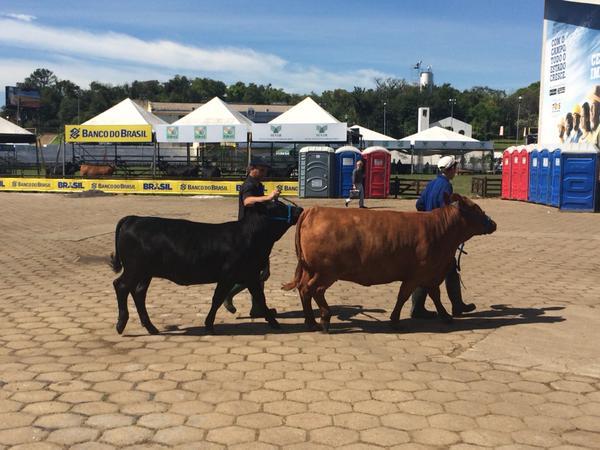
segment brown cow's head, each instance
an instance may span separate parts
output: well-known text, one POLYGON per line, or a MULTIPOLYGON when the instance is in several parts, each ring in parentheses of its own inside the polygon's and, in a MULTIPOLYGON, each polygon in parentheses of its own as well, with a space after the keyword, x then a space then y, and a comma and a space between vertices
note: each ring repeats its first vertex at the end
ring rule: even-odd
POLYGON ((455 193, 454 192, 451 196, 445 197, 448 204, 449 204, 458 208, 461 215, 464 219, 472 228, 473 235, 490 234, 496 231, 497 225, 478 205, 468 198, 455 193))

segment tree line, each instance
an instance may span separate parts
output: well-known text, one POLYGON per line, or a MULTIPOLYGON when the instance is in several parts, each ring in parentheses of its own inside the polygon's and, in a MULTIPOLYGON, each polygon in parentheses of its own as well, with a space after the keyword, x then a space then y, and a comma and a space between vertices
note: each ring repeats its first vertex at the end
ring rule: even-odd
MULTIPOLYGON (((519 135, 524 127, 537 127, 540 82, 533 83, 512 93, 487 87, 475 87, 464 90, 457 89, 446 83, 425 91, 405 79, 376 79, 374 88, 356 87, 352 90, 338 89, 324 91, 319 95, 314 92, 307 94, 339 120, 351 125, 358 124, 379 132, 384 132, 384 115, 386 134, 399 138, 415 133, 417 129, 417 108, 421 106, 431 107, 431 122, 450 116, 471 124, 473 128, 473 137, 482 140, 498 139, 500 127, 504 127, 504 138, 514 138, 519 117, 519 135)), ((51 70, 39 68, 16 85, 22 89, 38 89, 41 94, 41 107, 36 110, 21 109, 21 126, 35 128, 42 132, 61 132, 64 125, 80 123, 104 111, 125 98, 164 102, 206 102, 217 96, 230 103, 267 104, 296 104, 307 95, 291 94, 270 85, 239 82, 227 85, 223 82, 206 78, 193 78, 177 75, 165 82, 153 80, 114 85, 92 82, 87 90, 70 81, 58 79, 51 70)), ((4 105, 1 117, 10 117, 16 121, 16 108, 4 105)))

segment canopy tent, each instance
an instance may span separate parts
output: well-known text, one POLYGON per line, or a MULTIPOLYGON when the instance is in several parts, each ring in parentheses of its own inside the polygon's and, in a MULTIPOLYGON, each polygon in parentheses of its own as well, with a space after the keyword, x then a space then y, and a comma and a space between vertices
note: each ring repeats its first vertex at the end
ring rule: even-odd
POLYGON ((308 142, 312 143, 323 142, 329 143, 338 142, 347 142, 347 129, 346 123, 342 123, 319 105, 312 98, 307 97, 284 113, 272 120, 267 124, 253 124, 252 129, 253 142, 308 142))
POLYGON ((20 144, 21 143, 36 143, 36 136, 32 133, 19 126, 14 124, 6 119, 0 118, 0 143, 20 144))
POLYGON ((440 127, 434 126, 418 133, 400 139, 401 142, 408 142, 414 150, 419 150, 419 153, 426 154, 456 153, 456 151, 488 150, 492 150, 493 146, 491 142, 480 141, 440 127))
POLYGON ((218 97, 214 98, 173 123, 172 125, 245 125, 249 127, 254 123, 236 110, 234 110, 218 97))
POLYGON ((140 106, 129 98, 126 99, 85 122, 81 125, 151 125, 155 131, 157 125, 166 124, 166 122, 140 106))
POLYGON ((477 151, 488 151, 493 153, 493 143, 488 141, 480 141, 462 134, 454 132, 438 126, 434 126, 418 133, 400 139, 400 141, 409 144, 411 149, 411 153, 417 156, 417 162, 411 157, 411 171, 414 171, 415 164, 419 166, 435 166, 441 155, 448 154, 455 154, 459 153, 465 156, 468 152, 477 151))
POLYGON ((322 124, 341 123, 337 119, 319 105, 310 97, 306 97, 306 98, 285 112, 269 122, 271 124, 322 124))
POLYGON ((358 129, 364 147, 375 146, 380 146, 389 149, 410 149, 410 143, 400 141, 394 138, 358 125, 348 127, 349 130, 354 130, 358 129))

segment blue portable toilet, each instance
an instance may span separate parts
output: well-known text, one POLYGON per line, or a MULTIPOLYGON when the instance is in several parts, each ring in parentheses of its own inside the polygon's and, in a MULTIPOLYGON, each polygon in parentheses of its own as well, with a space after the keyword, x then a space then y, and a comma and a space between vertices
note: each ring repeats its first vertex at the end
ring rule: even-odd
POLYGON ((529 175, 528 198, 528 202, 538 202, 538 189, 539 167, 539 153, 538 149, 534 148, 530 153, 529 168, 529 175))
POLYGON ((548 149, 544 149, 539 152, 539 165, 538 188, 537 203, 544 204, 548 204, 549 191, 550 179, 550 164, 551 166, 550 157, 550 153, 548 149))
POLYGON ((550 153, 551 167, 550 179, 551 179, 550 185, 549 200, 547 203, 551 206, 558 207, 560 203, 561 171, 561 149, 557 148, 550 153))
POLYGON ((592 212, 597 211, 598 207, 599 188, 600 184, 598 181, 599 173, 599 149, 592 144, 586 143, 576 144, 568 144, 561 150, 561 177, 560 210, 567 210, 585 212, 592 212))
POLYGON ((353 146, 343 146, 335 151, 335 167, 336 195, 341 198, 347 198, 352 187, 352 173, 357 161, 361 159, 362 157, 360 150, 353 146))

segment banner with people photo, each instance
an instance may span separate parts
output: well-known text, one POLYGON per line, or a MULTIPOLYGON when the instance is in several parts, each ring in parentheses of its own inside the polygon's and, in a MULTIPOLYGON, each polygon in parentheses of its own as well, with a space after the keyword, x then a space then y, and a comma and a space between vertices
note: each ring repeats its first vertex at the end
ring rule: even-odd
POLYGON ((542 144, 577 143, 587 143, 599 144, 600 119, 600 5, 595 2, 556 0, 546 0, 545 4, 540 103, 540 118, 538 142, 542 144))

